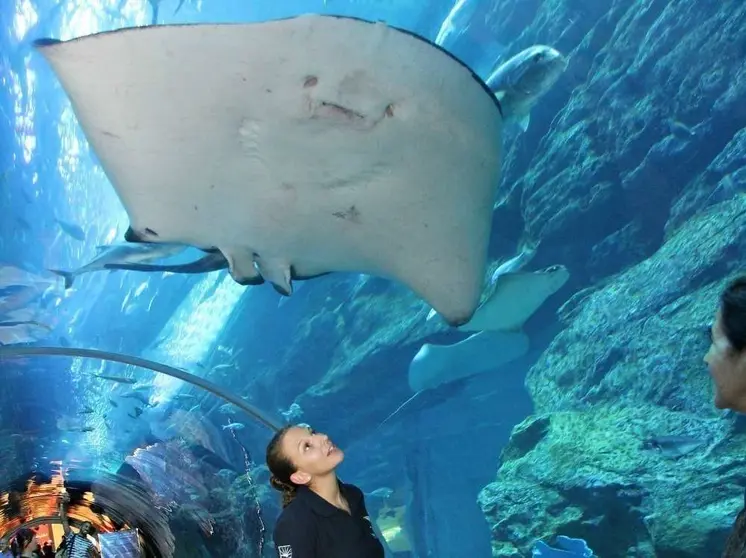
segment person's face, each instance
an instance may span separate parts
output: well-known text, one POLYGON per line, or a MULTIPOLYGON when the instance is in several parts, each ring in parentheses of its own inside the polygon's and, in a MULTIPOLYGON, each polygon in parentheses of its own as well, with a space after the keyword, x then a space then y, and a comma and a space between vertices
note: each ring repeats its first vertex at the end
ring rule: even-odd
POLYGON ((79 529, 79 534, 84 537, 88 535, 90 533, 91 529, 91 524, 87 522, 83 522, 85 523, 82 523, 79 529))
POLYGON ((734 350, 723 331, 720 311, 717 311, 711 330, 711 345, 704 358, 712 378, 715 389, 715 406, 720 409, 732 409, 737 411, 746 412, 746 352, 740 354, 734 350))
POLYGON ((281 445, 283 454, 291 460, 297 469, 290 479, 297 485, 309 484, 313 478, 329 474, 344 460, 344 453, 334 445, 325 434, 317 433, 309 427, 296 426, 289 429, 283 437, 281 445))

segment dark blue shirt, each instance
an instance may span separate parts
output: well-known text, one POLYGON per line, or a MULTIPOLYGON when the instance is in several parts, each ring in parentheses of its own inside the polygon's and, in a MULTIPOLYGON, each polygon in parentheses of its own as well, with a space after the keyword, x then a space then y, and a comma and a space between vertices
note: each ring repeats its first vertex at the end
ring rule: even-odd
POLYGON ((274 540, 278 558, 384 558, 384 548, 375 533, 365 505, 362 491, 354 485, 339 482, 340 490, 350 508, 351 514, 334 506, 306 487, 300 487, 294 500, 282 512, 274 529, 274 540))

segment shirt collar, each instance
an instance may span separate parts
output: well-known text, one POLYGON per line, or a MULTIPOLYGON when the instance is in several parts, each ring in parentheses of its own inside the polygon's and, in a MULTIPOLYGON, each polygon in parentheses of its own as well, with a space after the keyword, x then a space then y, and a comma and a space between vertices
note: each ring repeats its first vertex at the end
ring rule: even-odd
MULTIPOLYGON (((306 486, 299 486, 296 498, 312 509, 316 514, 324 516, 330 516, 338 512, 346 513, 345 511, 338 508, 327 501, 306 486)), ((338 481, 340 491, 350 507, 350 511, 353 516, 358 515, 361 499, 356 491, 351 490, 350 485, 338 481)))

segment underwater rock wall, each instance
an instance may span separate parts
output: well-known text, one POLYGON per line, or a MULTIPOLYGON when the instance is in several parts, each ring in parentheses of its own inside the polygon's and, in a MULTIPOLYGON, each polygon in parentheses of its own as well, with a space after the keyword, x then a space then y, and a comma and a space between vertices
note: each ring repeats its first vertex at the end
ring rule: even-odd
MULTIPOLYGON (((570 67, 555 87, 535 109, 528 133, 517 138, 508 151, 496 223, 516 223, 513 234, 525 233, 541 243, 534 265, 584 262, 572 268, 574 284, 586 284, 620 270, 655 252, 663 239, 695 212, 730 195, 746 182, 744 174, 723 178, 737 170, 730 158, 719 165, 712 164, 717 155, 726 153, 735 134, 746 125, 746 109, 742 101, 746 88, 744 64, 746 15, 743 3, 735 1, 716 2, 651 0, 632 2, 628 0, 590 2, 568 1, 543 2, 510 50, 539 41, 554 45, 570 56, 570 67), (710 195, 720 182, 718 194, 710 195)), ((505 2, 494 19, 509 22, 511 12, 525 13, 526 2, 505 2)), ((514 28, 506 23, 505 32, 509 37, 514 28)))
MULTIPOLYGON (((743 269, 746 240, 746 108, 743 103, 746 86, 746 6, 742 2, 611 1, 595 22, 579 14, 577 41, 564 83, 571 91, 565 105, 538 142, 530 163, 521 156, 532 150, 530 133, 518 139, 506 160, 505 194, 496 212, 498 221, 517 223, 542 244, 533 264, 561 262, 571 268, 576 294, 558 313, 566 326, 528 373, 527 382, 537 413, 515 428, 494 482, 485 487, 478 498, 491 528, 493 556, 526 557, 535 541, 562 534, 584 538, 600 557, 695 557, 719 555, 738 509, 742 506, 746 472, 746 437, 737 418, 713 409, 710 380, 702 359, 709 343, 708 330, 724 282, 743 269)), ((520 39, 531 42, 556 21, 568 18, 585 3, 567 1, 542 4, 520 39)), ((517 2, 506 2, 502 13, 517 11, 517 2)))
POLYGON ((584 538, 601 557, 694 557, 718 555, 736 513, 743 504, 743 488, 746 484, 746 435, 733 417, 713 409, 710 380, 702 359, 709 344, 709 327, 721 288, 739 270, 738 257, 746 248, 746 196, 738 196, 690 219, 657 253, 596 289, 578 293, 560 312, 569 325, 557 336, 528 374, 527 383, 537 414, 515 428, 509 445, 503 452, 497 478, 480 493, 480 504, 492 527, 494 556, 517 556, 528 551, 535 540, 561 534, 584 538))

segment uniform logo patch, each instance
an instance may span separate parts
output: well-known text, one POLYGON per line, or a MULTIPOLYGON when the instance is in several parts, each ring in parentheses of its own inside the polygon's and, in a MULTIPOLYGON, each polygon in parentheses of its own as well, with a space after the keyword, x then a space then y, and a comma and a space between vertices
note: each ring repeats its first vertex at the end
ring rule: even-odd
POLYGON ((377 536, 373 527, 372 521, 369 516, 364 516, 364 518, 368 523, 370 530, 370 535, 377 539, 377 536))
POLYGON ((290 545, 285 545, 283 546, 279 546, 278 549, 279 554, 279 558, 292 558, 292 549, 290 545))

